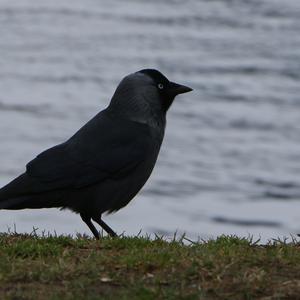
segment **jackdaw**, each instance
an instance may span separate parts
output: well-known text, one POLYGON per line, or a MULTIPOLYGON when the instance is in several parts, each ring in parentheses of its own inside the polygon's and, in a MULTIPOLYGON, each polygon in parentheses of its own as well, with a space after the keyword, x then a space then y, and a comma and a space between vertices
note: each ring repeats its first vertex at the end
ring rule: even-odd
POLYGON ((166 123, 166 114, 176 95, 192 91, 189 87, 169 81, 163 74, 154 69, 144 69, 127 76, 120 82, 107 108, 100 112, 73 135, 70 139, 43 152, 27 164, 25 172, 5 186, 0 191, 0 209, 7 209, 11 210, 24 209, 50 208, 55 207, 63 209, 67 208, 79 214, 97 239, 99 239, 99 234, 91 220, 95 221, 111 236, 116 236, 115 232, 102 220, 101 215, 105 212, 109 213, 114 212, 127 205, 145 184, 153 169, 163 140, 166 123))

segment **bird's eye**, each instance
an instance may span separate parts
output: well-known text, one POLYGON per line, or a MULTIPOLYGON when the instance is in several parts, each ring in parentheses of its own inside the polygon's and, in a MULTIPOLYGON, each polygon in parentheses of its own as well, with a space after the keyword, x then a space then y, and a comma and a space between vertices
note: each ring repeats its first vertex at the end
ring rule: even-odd
POLYGON ((162 90, 164 87, 165 86, 161 83, 159 83, 158 86, 158 88, 162 90))

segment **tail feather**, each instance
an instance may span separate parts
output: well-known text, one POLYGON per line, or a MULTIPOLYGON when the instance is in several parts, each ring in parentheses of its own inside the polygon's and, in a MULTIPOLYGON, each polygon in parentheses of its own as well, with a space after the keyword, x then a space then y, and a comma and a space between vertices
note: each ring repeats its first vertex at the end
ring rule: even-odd
POLYGON ((44 185, 40 183, 34 178, 31 177, 24 173, 9 183, 0 190, 0 209, 15 209, 38 208, 63 207, 68 205, 64 200, 69 198, 66 196, 66 191, 62 190, 52 190, 50 186, 44 185))
POLYGON ((6 185, 2 188, 0 190, 0 209, 12 209, 17 206, 23 201, 24 200, 18 197, 18 193, 20 193, 21 189, 19 188, 20 184, 17 184, 17 182, 21 182, 20 178, 21 178, 23 174, 22 175, 18 177, 11 182, 6 185))
POLYGON ((19 198, 19 197, 27 195, 33 192, 32 190, 35 185, 34 184, 33 179, 32 179, 25 173, 19 176, 6 185, 0 189, 0 203, 9 199, 14 198, 19 198))
POLYGON ((8 210, 15 209, 20 209, 27 208, 26 201, 27 200, 23 198, 29 198, 27 197, 23 197, 19 198, 15 198, 9 199, 3 201, 2 199, 0 202, 0 209, 10 209, 8 210))
POLYGON ((13 210, 31 208, 39 208, 60 207, 66 205, 62 201, 61 191, 45 191, 43 186, 38 183, 35 179, 30 177, 25 173, 24 173, 9 183, 0 190, 0 209, 6 209, 13 210))
POLYGON ((25 203, 31 198, 29 195, 31 191, 32 181, 25 172, 24 174, 22 174, 0 189, 0 209, 19 209, 26 208, 27 204, 25 203))

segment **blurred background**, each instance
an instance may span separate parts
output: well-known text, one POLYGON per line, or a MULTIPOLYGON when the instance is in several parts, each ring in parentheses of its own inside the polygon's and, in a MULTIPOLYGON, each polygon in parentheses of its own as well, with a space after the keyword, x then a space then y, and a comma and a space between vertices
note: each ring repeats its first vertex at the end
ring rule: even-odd
MULTIPOLYGON (((41 151, 65 140, 99 111, 106 107, 119 81, 127 74, 148 67, 157 68, 172 80, 194 87, 194 92, 177 97, 168 115, 168 124, 165 139, 156 168, 143 190, 127 207, 115 214, 103 217, 117 232, 131 235, 139 233, 157 233, 172 237, 176 230, 192 239, 215 237, 223 233, 259 237, 263 240, 300 233, 300 97, 300 2, 293 0, 214 0, 164 1, 152 0, 142 1, 56 0, 46 1, 24 0, 20 1, 0 0, 0 182, 2 186, 24 171, 25 165, 41 151)), ((78 216, 69 211, 49 210, 0 211, 0 231, 16 228, 18 232, 31 232, 34 227, 51 232, 70 234, 90 232, 78 216)))

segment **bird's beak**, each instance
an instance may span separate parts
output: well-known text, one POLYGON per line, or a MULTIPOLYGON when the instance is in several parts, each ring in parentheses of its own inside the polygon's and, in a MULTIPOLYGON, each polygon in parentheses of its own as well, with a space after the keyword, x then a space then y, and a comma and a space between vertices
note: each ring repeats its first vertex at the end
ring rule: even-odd
POLYGON ((168 88, 168 92, 173 95, 176 96, 176 95, 186 93, 192 91, 193 89, 189 87, 175 83, 176 82, 169 82, 168 88))

